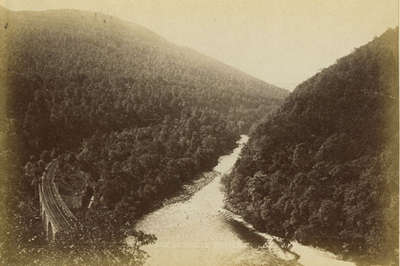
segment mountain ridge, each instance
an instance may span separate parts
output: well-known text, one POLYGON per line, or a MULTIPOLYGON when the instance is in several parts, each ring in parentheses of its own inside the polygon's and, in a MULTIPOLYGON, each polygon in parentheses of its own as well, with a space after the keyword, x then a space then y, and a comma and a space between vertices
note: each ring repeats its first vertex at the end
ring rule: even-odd
POLYGON ((227 190, 228 206, 239 213, 259 230, 276 236, 327 249, 353 259, 360 265, 389 264, 396 261, 396 249, 398 245, 398 149, 398 87, 398 28, 386 30, 383 34, 359 48, 297 86, 283 104, 255 129, 231 176, 225 178, 224 183, 227 190))
MULTIPOLYGON (((276 98, 281 98, 285 97, 289 94, 288 90, 280 88, 267 82, 257 78, 245 72, 207 55, 201 53, 190 47, 177 45, 142 25, 112 16, 92 11, 84 11, 73 9, 56 9, 41 11, 13 11, 1 6, 3 12, 13 14, 17 16, 19 20, 24 20, 23 17, 30 17, 32 14, 36 21, 37 20, 45 22, 46 20, 55 18, 69 21, 69 23, 73 23, 75 28, 79 28, 79 23, 88 23, 87 19, 94 18, 98 22, 94 24, 98 29, 102 31, 104 27, 117 30, 122 26, 125 28, 119 29, 125 32, 133 30, 140 35, 131 37, 140 41, 146 40, 150 42, 157 41, 152 45, 156 44, 155 48, 165 45, 171 49, 173 54, 179 51, 178 56, 181 52, 187 56, 193 56, 207 63, 215 64, 215 68, 221 68, 221 71, 231 72, 231 75, 248 76, 253 83, 257 83, 261 86, 266 87, 266 90, 270 90, 272 91, 265 94, 276 94, 276 98), (86 17, 85 17, 81 14, 86 14, 86 17)), ((8 23, 9 28, 13 27, 12 21, 5 21, 8 19, 0 20, 2 24, 8 23)))

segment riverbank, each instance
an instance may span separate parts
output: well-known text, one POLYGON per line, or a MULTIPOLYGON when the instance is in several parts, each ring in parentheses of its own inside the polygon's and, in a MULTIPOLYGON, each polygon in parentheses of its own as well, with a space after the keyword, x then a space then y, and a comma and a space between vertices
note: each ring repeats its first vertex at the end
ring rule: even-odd
MULTIPOLYGON (((194 179, 185 182, 179 190, 167 197, 161 201, 156 203, 138 219, 138 221, 142 220, 146 216, 160 209, 176 203, 183 202, 190 200, 193 195, 214 180, 220 173, 216 171, 210 171, 199 175, 194 179)), ((222 155, 225 156, 227 155, 222 155)))
POLYGON ((272 236, 268 234, 257 231, 253 226, 242 218, 229 203, 225 202, 224 211, 223 211, 225 219, 242 235, 252 240, 257 239, 259 250, 272 254, 285 261, 293 263, 294 262, 299 263, 299 265, 314 266, 326 265, 333 266, 353 266, 357 265, 353 261, 345 260, 339 255, 334 254, 326 250, 316 247, 306 246, 301 244, 296 241, 292 241, 288 244, 284 244, 281 238, 272 236), (263 240, 265 244, 262 244, 263 240))
MULTIPOLYGON (((159 201, 155 202, 144 212, 140 215, 134 223, 135 224, 146 217, 148 215, 160 209, 169 205, 187 201, 197 192, 214 180, 220 173, 214 170, 216 166, 214 168, 204 172, 196 175, 197 176, 190 180, 184 181, 180 188, 174 192, 168 195, 163 199, 159 201)), ((219 157, 218 164, 221 158, 230 154, 224 154, 219 157)), ((235 142, 238 145, 240 145, 241 139, 235 142)), ((239 147, 235 146, 232 148, 236 149, 239 147)), ((241 135, 242 139, 244 135, 241 135)))
POLYGON ((161 206, 162 207, 164 207, 168 205, 189 200, 193 195, 211 182, 218 174, 217 172, 213 171, 212 172, 208 172, 199 176, 199 177, 187 183, 183 184, 181 189, 176 193, 170 197, 162 201, 161 206))

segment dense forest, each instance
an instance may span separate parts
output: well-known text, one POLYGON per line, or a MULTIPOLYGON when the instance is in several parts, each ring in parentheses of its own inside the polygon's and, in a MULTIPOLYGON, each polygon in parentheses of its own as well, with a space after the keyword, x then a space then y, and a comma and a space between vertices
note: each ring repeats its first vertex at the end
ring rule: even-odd
MULTIPOLYGON (((99 249, 115 248, 122 243, 135 220, 156 206, 164 199, 179 190, 181 185, 216 165, 218 157, 230 151, 241 133, 248 132, 250 127, 277 107, 286 95, 286 91, 258 80, 232 68, 186 48, 176 46, 144 28, 112 17, 94 13, 69 10, 37 12, 12 12, 0 7, 0 91, 2 96, 1 139, 4 148, 1 153, 2 189, 2 227, 0 249, 0 257, 6 265, 40 264, 46 243, 39 211, 38 184, 45 168, 50 161, 57 160, 60 166, 56 181, 63 196, 81 194, 80 202, 70 204, 82 227, 73 235, 60 236, 54 252, 64 258, 72 254, 73 260, 65 263, 84 263, 75 261, 76 252, 85 248, 99 249)), ((141 244, 151 241, 151 237, 135 232, 141 244)))
POLYGON ((384 34, 346 56, 298 86, 277 111, 255 129, 232 174, 224 179, 227 196, 227 206, 242 216, 259 230, 289 240, 320 247, 354 258, 360 265, 377 263, 387 265, 397 262, 398 258, 398 78, 398 29, 389 29, 384 34))

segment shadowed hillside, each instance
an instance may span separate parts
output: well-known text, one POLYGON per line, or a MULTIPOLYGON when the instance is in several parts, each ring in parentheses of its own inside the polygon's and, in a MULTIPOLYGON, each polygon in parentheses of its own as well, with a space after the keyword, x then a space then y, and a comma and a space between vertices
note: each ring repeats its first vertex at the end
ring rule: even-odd
POLYGON ((255 130, 232 175, 224 180, 227 190, 228 206, 243 216, 259 230, 278 236, 331 250, 338 253, 353 256, 361 263, 388 263, 397 261, 398 251, 398 40, 398 29, 390 29, 383 34, 314 76, 297 87, 280 108, 255 130))

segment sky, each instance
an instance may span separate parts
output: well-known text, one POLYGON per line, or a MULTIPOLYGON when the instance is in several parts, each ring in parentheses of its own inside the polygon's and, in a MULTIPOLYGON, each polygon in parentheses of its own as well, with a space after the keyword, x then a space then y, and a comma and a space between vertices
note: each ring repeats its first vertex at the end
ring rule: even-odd
POLYGON ((13 10, 39 10, 68 8, 95 11, 119 17, 144 26, 176 44, 190 47, 202 53, 217 59, 262 80, 290 90, 322 69, 336 62, 336 60, 383 33, 387 28, 398 26, 398 0, 0 0, 1 5, 13 10))

